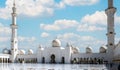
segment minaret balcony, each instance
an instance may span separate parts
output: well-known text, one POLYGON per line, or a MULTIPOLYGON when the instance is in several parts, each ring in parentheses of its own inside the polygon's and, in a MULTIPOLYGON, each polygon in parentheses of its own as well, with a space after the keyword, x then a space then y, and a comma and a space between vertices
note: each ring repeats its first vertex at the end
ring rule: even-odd
POLYGON ((11 24, 11 28, 13 28, 17 29, 19 27, 17 25, 11 24))
POLYGON ((110 35, 116 35, 116 33, 110 32, 106 34, 107 36, 110 35))
POLYGON ((114 7, 109 8, 105 9, 105 13, 108 15, 114 14, 115 13, 117 9, 114 7))
POLYGON ((16 13, 12 13, 12 16, 16 17, 18 15, 16 13))

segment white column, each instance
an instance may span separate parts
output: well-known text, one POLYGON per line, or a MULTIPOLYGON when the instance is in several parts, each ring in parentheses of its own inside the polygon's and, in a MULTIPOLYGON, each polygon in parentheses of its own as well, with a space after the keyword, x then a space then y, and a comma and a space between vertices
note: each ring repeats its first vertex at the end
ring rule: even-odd
POLYGON ((113 7, 113 0, 109 0, 108 3, 108 7, 113 7))
POLYGON ((3 62, 3 57, 2 59, 2 64, 3 62))
POLYGON ((17 30, 16 17, 17 16, 16 11, 16 6, 14 1, 13 5, 12 10, 13 11, 11 15, 12 15, 12 22, 11 27, 12 31, 11 42, 11 55, 10 59, 13 63, 14 62, 16 61, 16 57, 18 52, 18 43, 17 34, 17 30))
POLYGON ((4 57, 3 59, 3 64, 4 62, 4 57))
POLYGON ((108 0, 108 7, 105 11, 105 12, 107 16, 107 48, 108 46, 107 53, 108 56, 107 57, 109 62, 111 63, 113 59, 114 52, 113 51, 115 47, 115 45, 114 41, 115 37, 114 24, 114 15, 116 11, 116 9, 117 8, 113 7, 113 0, 108 0))

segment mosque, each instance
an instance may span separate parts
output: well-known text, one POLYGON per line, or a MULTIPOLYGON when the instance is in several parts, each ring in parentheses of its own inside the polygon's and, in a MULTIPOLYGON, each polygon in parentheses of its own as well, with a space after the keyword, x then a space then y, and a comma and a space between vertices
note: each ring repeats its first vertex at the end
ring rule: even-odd
POLYGON ((99 52, 100 53, 93 53, 93 52, 91 47, 87 47, 85 53, 81 53, 79 52, 79 48, 75 47, 72 45, 68 43, 67 43, 65 47, 62 47, 61 44, 62 44, 60 40, 58 39, 53 40, 52 43, 51 47, 45 47, 39 46, 38 50, 34 53, 32 49, 30 49, 29 48, 28 53, 24 53, 26 52, 23 50, 18 49, 18 45, 17 30, 18 27, 16 21, 16 6, 15 1, 13 4, 12 11, 12 24, 10 25, 11 27, 12 32, 11 39, 11 50, 5 49, 3 49, 3 53, 0 54, 0 62, 5 63, 24 63, 22 62, 29 63, 66 63, 67 64, 71 63, 88 64, 95 64, 100 63, 98 64, 107 63, 112 63, 114 62, 119 63, 120 61, 120 51, 119 53, 120 47, 120 42, 117 44, 113 43, 115 42, 114 38, 115 40, 114 22, 114 15, 116 11, 116 9, 113 5, 113 0, 108 0, 108 7, 105 11, 105 12, 107 16, 107 45, 103 46, 100 47, 99 52))

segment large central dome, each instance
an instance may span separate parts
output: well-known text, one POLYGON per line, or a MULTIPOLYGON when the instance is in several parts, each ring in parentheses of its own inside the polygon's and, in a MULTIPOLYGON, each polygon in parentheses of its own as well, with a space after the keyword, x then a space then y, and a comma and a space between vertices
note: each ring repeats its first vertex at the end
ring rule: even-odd
POLYGON ((56 39, 52 41, 52 47, 60 47, 61 45, 61 41, 58 39, 56 39))

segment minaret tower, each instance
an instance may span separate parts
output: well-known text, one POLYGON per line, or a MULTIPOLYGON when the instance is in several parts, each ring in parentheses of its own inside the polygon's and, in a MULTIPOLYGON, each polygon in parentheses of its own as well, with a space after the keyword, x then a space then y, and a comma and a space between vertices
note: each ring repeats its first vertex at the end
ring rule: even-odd
POLYGON ((107 16, 107 45, 108 49, 107 52, 108 56, 107 56, 109 60, 109 62, 112 62, 114 53, 113 50, 114 52, 115 44, 114 42, 115 40, 114 41, 115 37, 114 24, 114 15, 116 11, 116 9, 113 5, 113 0, 108 0, 108 7, 105 11, 105 12, 107 16))
POLYGON ((10 58, 11 62, 15 62, 16 61, 16 57, 18 53, 18 45, 17 32, 17 27, 18 29, 16 22, 16 15, 17 17, 16 11, 16 7, 15 0, 14 0, 12 10, 14 12, 11 13, 12 17, 12 22, 11 27, 12 31, 11 40, 11 57, 10 58))

